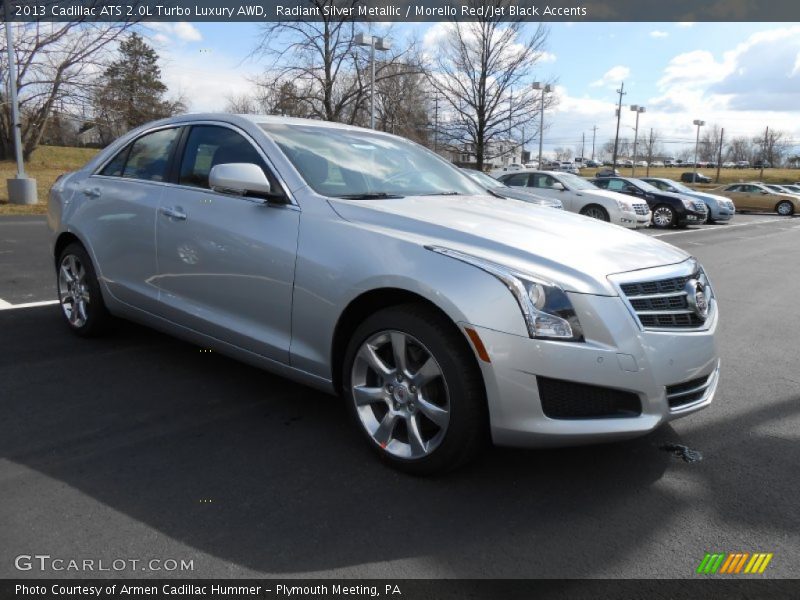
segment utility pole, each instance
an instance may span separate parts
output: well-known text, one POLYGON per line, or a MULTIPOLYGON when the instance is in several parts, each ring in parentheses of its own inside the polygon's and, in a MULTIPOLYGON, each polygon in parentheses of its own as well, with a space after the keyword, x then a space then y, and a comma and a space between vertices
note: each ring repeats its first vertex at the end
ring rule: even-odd
POLYGON ((434 135, 433 148, 434 152, 437 152, 438 145, 438 141, 439 109, 439 95, 436 91, 435 98, 435 114, 434 135))
POLYGON ((653 151, 654 140, 653 135, 653 128, 650 128, 650 131, 648 141, 648 164, 646 170, 646 176, 649 177, 650 166, 651 166, 653 155, 652 157, 653 151))
POLYGON ((593 131, 592 142, 592 152, 591 159, 594 160, 595 158, 595 142, 596 136, 597 126, 593 126, 592 131, 593 131))
POLYGON ((620 88, 615 91, 619 94, 619 98, 617 112, 617 117, 616 132, 613 152, 612 163, 612 170, 616 168, 618 147, 619 135, 620 122, 621 116, 621 108, 623 97, 626 93, 624 91, 624 82, 622 82, 620 88))
POLYGON ((585 132, 582 132, 582 136, 581 153, 582 164, 583 164, 585 155, 585 132))
POLYGON ((759 178, 762 182, 763 180, 764 164, 766 160, 766 154, 767 150, 768 138, 769 127, 767 125, 765 132, 764 143, 762 151, 761 166, 759 178))
POLYGON ((721 128, 720 133, 718 153, 717 168, 716 179, 716 183, 719 183, 720 179, 720 175, 721 163, 722 156, 723 142, 724 128, 721 128))

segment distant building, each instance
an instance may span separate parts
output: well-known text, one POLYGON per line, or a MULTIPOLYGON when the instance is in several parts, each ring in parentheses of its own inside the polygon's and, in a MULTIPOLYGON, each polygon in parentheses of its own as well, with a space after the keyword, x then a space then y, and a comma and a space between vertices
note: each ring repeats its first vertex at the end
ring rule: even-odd
MULTIPOLYGON (((494 169, 513 164, 522 164, 522 149, 519 143, 513 140, 495 140, 489 144, 484 154, 484 169, 494 169)), ((477 157, 472 143, 466 143, 456 150, 451 150, 450 160, 457 165, 461 167, 475 167, 477 163, 477 157)))
POLYGON ((81 146, 96 146, 102 143, 100 132, 98 126, 93 126, 77 134, 78 144, 81 146))

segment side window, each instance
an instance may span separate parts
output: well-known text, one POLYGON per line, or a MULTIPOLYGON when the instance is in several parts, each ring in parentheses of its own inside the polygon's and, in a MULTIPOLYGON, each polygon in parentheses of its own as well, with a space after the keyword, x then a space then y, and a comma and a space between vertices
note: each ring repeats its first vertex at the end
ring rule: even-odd
POLYGON ((626 189, 628 186, 626 182, 622 180, 615 179, 611 179, 608 183, 607 188, 608 190, 620 192, 626 189))
POLYGON ((523 187, 527 185, 528 179, 528 173, 519 173, 510 176, 502 180, 506 185, 516 187, 523 187))
POLYGON ((179 128, 172 128, 157 131, 138 138, 131 147, 123 172, 122 177, 129 178, 156 181, 166 181, 168 161, 178 136, 179 128))
POLYGON ((209 125, 200 125, 192 127, 187 139, 181 163, 179 184, 209 189, 209 173, 215 165, 230 163, 250 163, 258 165, 264 172, 274 190, 280 189, 277 181, 269 170, 255 147, 240 134, 228 128, 209 125))
POLYGON ((607 189, 608 187, 608 180, 606 179, 598 178, 591 181, 598 187, 603 189, 607 189))
POLYGON ((103 169, 100 174, 105 176, 118 177, 122 176, 122 173, 130 146, 126 146, 124 149, 117 153, 117 154, 103 169))
POLYGON ((735 186, 728 186, 730 187, 726 188, 726 191, 731 192, 740 192, 741 190, 741 186, 737 185, 733 185, 735 186))

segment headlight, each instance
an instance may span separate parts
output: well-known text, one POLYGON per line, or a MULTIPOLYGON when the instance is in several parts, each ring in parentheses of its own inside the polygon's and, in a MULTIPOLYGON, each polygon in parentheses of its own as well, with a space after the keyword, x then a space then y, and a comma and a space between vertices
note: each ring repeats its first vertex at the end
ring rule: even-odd
POLYGON ((523 273, 496 263, 451 249, 435 246, 426 246, 427 249, 461 261, 486 271, 504 283, 518 303, 531 338, 567 341, 584 341, 582 330, 577 316, 567 295, 561 287, 530 274, 523 273))
POLYGON ((619 210, 627 212, 633 212, 633 206, 629 203, 625 201, 618 199, 617 198, 616 202, 618 206, 619 210))
POLYGON ((684 206, 689 210, 694 210, 694 205, 693 201, 685 198, 681 198, 681 200, 684 206))

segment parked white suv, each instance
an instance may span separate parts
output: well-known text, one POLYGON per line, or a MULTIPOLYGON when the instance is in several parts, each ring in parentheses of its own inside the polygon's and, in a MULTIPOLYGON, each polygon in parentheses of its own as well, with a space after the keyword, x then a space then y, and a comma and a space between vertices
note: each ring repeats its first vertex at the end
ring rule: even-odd
POLYGON ((652 217, 650 209, 646 201, 633 198, 619 193, 601 189, 590 182, 574 174, 552 171, 523 170, 500 176, 499 180, 512 187, 525 187, 538 195, 560 200, 566 210, 630 228, 647 227, 652 217))

